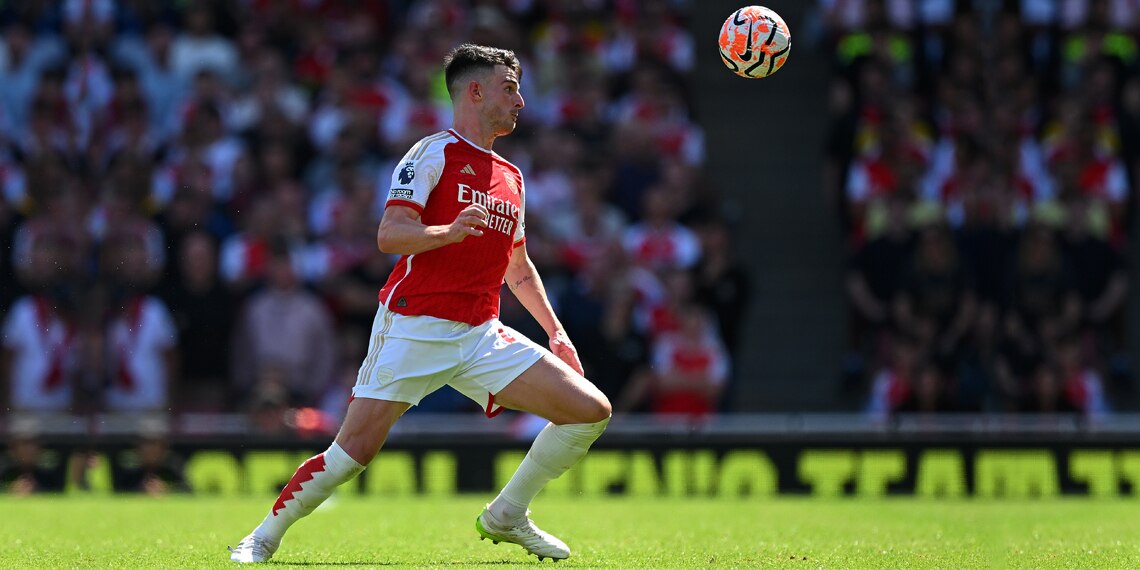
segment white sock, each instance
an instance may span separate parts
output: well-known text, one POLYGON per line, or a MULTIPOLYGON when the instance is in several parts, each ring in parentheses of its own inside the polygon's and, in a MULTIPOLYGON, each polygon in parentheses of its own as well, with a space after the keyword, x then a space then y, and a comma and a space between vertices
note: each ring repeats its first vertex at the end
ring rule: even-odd
POLYGON ((354 460, 334 441, 326 451, 307 460, 301 465, 283 489, 269 514, 252 533, 275 544, 279 544, 282 537, 291 525, 301 518, 309 514, 332 494, 338 486, 350 480, 366 468, 354 460))
POLYGON ((592 424, 575 424, 557 425, 550 423, 540 432, 514 475, 488 508, 492 515, 501 522, 512 522, 524 517, 529 504, 548 482, 558 477, 578 462, 586 453, 594 441, 601 435, 609 421, 608 418, 592 424))

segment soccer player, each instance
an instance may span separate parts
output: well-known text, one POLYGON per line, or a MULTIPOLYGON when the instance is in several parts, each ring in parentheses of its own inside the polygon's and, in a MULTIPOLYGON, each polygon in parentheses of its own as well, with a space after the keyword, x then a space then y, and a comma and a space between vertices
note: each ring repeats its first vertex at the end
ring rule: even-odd
POLYGON ((550 305, 537 271, 527 255, 523 229, 524 186, 519 169, 490 150, 496 137, 512 133, 525 102, 519 90, 520 64, 512 51, 467 44, 454 49, 445 59, 445 77, 454 108, 453 128, 428 136, 414 145, 396 167, 377 239, 380 250, 403 255, 381 291, 368 352, 359 372, 344 422, 331 447, 301 464, 261 523, 230 552, 236 562, 264 562, 272 556, 289 526, 318 507, 337 487, 359 474, 378 452, 396 419, 427 395, 447 383, 484 407, 489 417, 505 408, 530 412, 549 420, 510 481, 474 521, 479 537, 518 544, 540 558, 566 559, 571 551, 561 540, 537 528, 528 516, 528 504, 547 483, 578 463, 609 422, 611 406, 604 394, 584 378, 578 355, 550 305), (549 351, 499 322, 499 288, 504 281, 549 335, 549 351))

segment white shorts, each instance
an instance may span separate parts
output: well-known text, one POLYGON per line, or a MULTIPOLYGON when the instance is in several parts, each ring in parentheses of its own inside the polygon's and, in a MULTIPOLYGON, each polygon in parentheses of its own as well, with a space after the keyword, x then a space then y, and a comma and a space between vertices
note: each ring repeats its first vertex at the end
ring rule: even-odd
POLYGON ((417 404, 425 397, 445 385, 451 386, 483 407, 489 417, 501 411, 494 401, 494 396, 549 351, 504 324, 496 318, 477 326, 426 316, 410 316, 393 313, 381 303, 374 318, 368 353, 358 372, 357 381, 352 393, 353 397, 379 399, 417 404))

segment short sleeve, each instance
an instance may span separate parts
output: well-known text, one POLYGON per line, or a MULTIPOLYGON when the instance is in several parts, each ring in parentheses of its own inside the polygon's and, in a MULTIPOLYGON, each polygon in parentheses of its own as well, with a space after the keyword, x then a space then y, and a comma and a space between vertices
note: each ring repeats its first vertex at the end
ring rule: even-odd
POLYGON ((423 139, 413 146, 403 158, 396 165, 392 177, 386 205, 398 205, 410 207, 422 213, 431 192, 440 178, 444 163, 444 147, 454 139, 450 133, 444 132, 423 139))

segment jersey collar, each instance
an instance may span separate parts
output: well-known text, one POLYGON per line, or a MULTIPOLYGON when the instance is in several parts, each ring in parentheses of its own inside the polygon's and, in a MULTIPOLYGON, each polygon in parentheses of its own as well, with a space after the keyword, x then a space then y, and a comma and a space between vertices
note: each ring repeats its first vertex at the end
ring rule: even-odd
POLYGON ((465 142, 471 146, 479 150, 489 154, 495 154, 492 150, 482 147, 467 139, 461 135, 454 129, 448 129, 448 133, 449 132, 461 140, 465 142))

